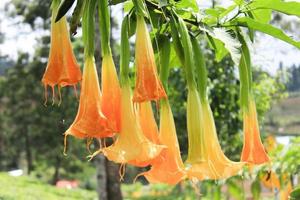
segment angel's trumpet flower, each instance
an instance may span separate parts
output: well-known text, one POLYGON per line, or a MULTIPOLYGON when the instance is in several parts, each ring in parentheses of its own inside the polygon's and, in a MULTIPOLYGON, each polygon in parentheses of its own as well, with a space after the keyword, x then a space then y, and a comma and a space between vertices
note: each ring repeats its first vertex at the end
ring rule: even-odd
POLYGON ((101 149, 94 154, 101 152, 110 160, 115 162, 124 164, 129 162, 136 163, 141 163, 146 162, 156 157, 161 151, 165 147, 153 143, 144 136, 142 129, 134 112, 131 94, 129 83, 121 87, 121 130, 119 134, 117 139, 114 144, 106 148, 101 149))
POLYGON ((150 101, 146 102, 140 103, 136 106, 138 106, 137 111, 137 116, 139 120, 142 130, 145 136, 151 141, 156 144, 159 144, 159 133, 157 125, 155 120, 154 115, 150 101))
MULTIPOLYGON (((151 104, 151 102, 149 101, 147 102, 138 103, 136 111, 137 115, 136 116, 137 118, 143 133, 146 138, 150 141, 155 144, 160 144, 159 137, 159 133, 157 125, 154 116, 151 104)), ((131 164, 135 166, 144 167, 154 163, 153 162, 157 159, 155 157, 154 159, 146 161, 147 162, 142 162, 132 161, 128 163, 131 164)))
POLYGON ((158 100, 161 98, 165 98, 167 97, 164 89, 159 79, 155 62, 154 54, 149 34, 143 17, 138 15, 137 16, 136 42, 135 55, 137 69, 136 82, 133 99, 134 102, 141 102, 153 100, 158 100))
POLYGON ((183 163, 180 154, 180 152, 173 116, 168 100, 166 100, 161 102, 160 125, 160 132, 159 139, 163 145, 167 146, 167 148, 163 149, 161 153, 156 160, 152 165, 150 170, 144 173, 143 174, 149 182, 154 183, 164 183, 174 185, 183 180, 185 176, 185 172, 183 163))
MULTIPOLYGON (((79 66, 73 53, 67 25, 66 17, 64 17, 55 23, 55 18, 57 14, 60 1, 58 0, 54 0, 52 3, 51 31, 51 41, 49 58, 47 66, 43 76, 42 81, 45 87, 45 91, 47 91, 47 87, 48 85, 52 87, 53 95, 54 93, 54 87, 58 84, 58 88, 70 85, 76 85, 82 78, 79 66)), ((45 92, 46 101, 47 99, 47 92, 45 92)))
POLYGON ((269 161, 269 158, 261 141, 259 127, 257 117, 256 107, 254 99, 252 93, 252 79, 250 57, 250 53, 246 43, 242 35, 238 35, 240 40, 242 44, 242 54, 240 63, 239 67, 240 81, 240 87, 241 103, 243 114, 243 122, 244 140, 242 153, 241 157, 241 161, 244 161, 250 164, 261 164, 269 161))
POLYGON ((244 144, 241 157, 241 161, 244 161, 249 163, 250 164, 261 164, 269 161, 269 158, 261 141, 257 117, 256 108, 254 100, 250 97, 248 109, 244 109, 243 117, 244 123, 243 121, 244 131, 244 144))
POLYGON ((114 134, 111 125, 107 119, 103 114, 101 110, 101 94, 94 58, 92 57, 87 57, 85 61, 84 69, 83 74, 83 79, 81 89, 80 100, 77 115, 74 121, 67 131, 66 130, 65 136, 70 135, 80 138, 95 138, 112 137, 114 134))
POLYGON ((104 115, 105 115, 112 125, 114 132, 120 132, 120 116, 121 104, 120 100, 121 96, 121 92, 116 70, 111 54, 107 54, 103 56, 102 65, 102 111, 104 115))
POLYGON ((209 105, 206 99, 205 101, 199 100, 198 92, 195 90, 189 91, 187 110, 188 120, 189 142, 189 153, 187 163, 187 174, 190 179, 196 178, 200 180, 209 179, 224 179, 236 175, 240 171, 244 164, 243 162, 234 162, 229 160, 223 153, 218 140, 215 126, 212 113, 209 105), (196 121, 192 117, 195 112, 200 114, 200 120, 196 121), (196 123, 199 123, 198 128, 196 123))

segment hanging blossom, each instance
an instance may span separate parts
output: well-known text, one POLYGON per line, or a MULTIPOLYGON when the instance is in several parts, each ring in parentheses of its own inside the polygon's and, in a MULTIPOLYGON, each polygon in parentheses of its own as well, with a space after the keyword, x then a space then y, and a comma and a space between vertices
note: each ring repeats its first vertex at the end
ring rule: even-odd
POLYGON ((103 56, 102 65, 102 104, 101 102, 102 107, 102 111, 103 113, 107 118, 110 122, 112 126, 112 128, 116 133, 120 132, 120 125, 121 99, 121 92, 119 82, 117 75, 116 69, 114 64, 113 59, 111 54, 107 54, 103 56))
POLYGON ((82 78, 79 66, 73 53, 67 25, 66 17, 64 17, 55 23, 55 18, 57 14, 60 1, 58 0, 53 0, 51 8, 52 8, 51 27, 51 39, 50 52, 47 66, 42 79, 45 89, 45 104, 47 101, 47 86, 52 87, 53 101, 54 102, 55 95, 54 88, 58 84, 59 95, 60 101, 61 99, 60 88, 66 86, 72 85, 75 87, 76 85, 82 78))
POLYGON ((197 91, 190 91, 188 99, 189 97, 187 108, 188 121, 189 141, 189 151, 188 160, 186 161, 187 167, 187 174, 190 179, 196 178, 200 180, 211 179, 215 180, 228 178, 237 174, 241 170, 245 163, 241 162, 234 162, 228 159, 224 154, 222 150, 218 141, 217 135, 212 113, 208 102, 201 102, 198 95, 197 91), (195 112, 199 115, 200 113, 200 121, 196 121, 193 116, 195 112))
MULTIPOLYGON (((159 133, 157 125, 154 116, 152 108, 151 103, 150 101, 146 101, 148 102, 139 103, 135 106, 137 107, 135 112, 143 134, 148 140, 155 144, 160 144, 159 137, 159 133)), ((135 166, 144 167, 149 165, 153 163, 156 159, 155 157, 154 159, 144 162, 132 161, 128 163, 131 164, 135 166)))
POLYGON ((135 163, 142 163, 151 160, 157 156, 161 151, 165 147, 153 143, 143 134, 142 129, 134 112, 130 88, 129 84, 125 84, 127 85, 121 87, 121 130, 115 142, 111 146, 101 149, 93 154, 91 158, 97 154, 101 152, 105 155, 108 159, 117 163, 125 164, 130 162, 135 163))
POLYGON ((111 50, 110 45, 110 20, 109 11, 108 0, 98 1, 99 11, 99 24, 101 44, 102 62, 102 111, 104 115, 105 115, 112 125, 113 129, 116 133, 120 132, 120 101, 121 95, 120 86, 116 69, 113 59, 111 50))
POLYGON ((259 127, 257 117, 256 107, 254 99, 252 93, 252 77, 251 70, 250 55, 249 50, 245 41, 243 37, 239 34, 240 40, 242 43, 242 55, 239 67, 240 79, 241 104, 243 113, 243 124, 244 140, 242 153, 241 157, 241 161, 244 161, 252 165, 255 164, 261 164, 269 161, 270 160, 263 145, 261 141, 259 127))
POLYGON ((79 106, 78 111, 76 117, 74 121, 69 128, 65 133, 65 147, 66 145, 66 138, 69 134, 79 138, 102 138, 115 136, 112 125, 108 119, 103 115, 102 110, 101 101, 102 103, 100 86, 99 84, 97 70, 95 65, 94 54, 94 16, 96 4, 97 0, 88 0, 85 4, 83 16, 83 36, 85 48, 84 50, 85 55, 84 59, 85 59, 84 67, 79 106))
POLYGON ((244 143, 241 157, 241 161, 243 161, 247 162, 251 164, 261 164, 269 161, 269 158, 263 145, 261 141, 260 134, 257 117, 256 108, 254 100, 251 98, 249 102, 248 109, 244 111, 243 116, 244 138, 244 143))
POLYGON ((144 17, 137 15, 136 41, 135 56, 137 69, 136 74, 136 81, 133 99, 134 102, 141 102, 153 100, 158 100, 162 98, 166 98, 167 97, 163 87, 158 77, 157 68, 155 62, 154 54, 150 38, 144 19, 144 17))
POLYGON ((232 162, 223 153, 218 140, 213 117, 207 98, 206 89, 206 82, 207 78, 206 69, 204 63, 204 58, 201 53, 200 48, 196 40, 191 41, 188 31, 182 19, 179 19, 179 28, 182 39, 182 42, 184 50, 184 60, 185 58, 184 66, 186 70, 188 85, 187 114, 188 144, 188 157, 186 161, 187 177, 192 180, 219 179, 224 179, 235 175, 240 171, 244 164, 241 162, 232 162), (194 74, 195 66, 196 68, 198 84, 196 84, 194 74))
POLYGON ((74 121, 67 131, 65 132, 65 136, 70 135, 80 138, 97 138, 112 137, 114 134, 112 126, 109 121, 103 114, 101 110, 101 94, 94 58, 92 57, 87 57, 85 61, 83 75, 78 112, 74 121))
POLYGON ((178 140, 177 138, 175 125, 172 112, 169 103, 167 99, 161 101, 160 126, 159 141, 168 148, 163 149, 159 156, 157 157, 155 162, 151 166, 150 170, 141 174, 144 175, 147 180, 151 183, 164 183, 174 185, 178 183, 183 180, 186 176, 186 171, 185 173, 184 165, 181 158, 178 140))

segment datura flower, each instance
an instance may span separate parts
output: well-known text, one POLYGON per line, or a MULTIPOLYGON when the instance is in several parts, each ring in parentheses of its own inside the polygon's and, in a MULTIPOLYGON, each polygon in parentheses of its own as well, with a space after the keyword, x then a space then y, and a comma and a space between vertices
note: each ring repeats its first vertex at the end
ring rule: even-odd
POLYGON ((163 145, 164 145, 168 148, 162 150, 161 154, 157 158, 155 163, 151 165, 151 169, 143 174, 150 183, 164 183, 172 185, 176 184, 185 178, 185 172, 183 163, 180 154, 179 144, 177 138, 175 125, 172 112, 169 104, 168 100, 161 103, 160 124, 160 130, 159 139, 163 145))
POLYGON ((201 103, 197 90, 190 90, 188 95, 187 112, 188 122, 189 144, 189 149, 187 162, 187 172, 188 178, 193 179, 197 179, 201 180, 208 179, 224 179, 236 175, 240 171, 244 164, 243 162, 234 162, 229 160, 224 154, 221 149, 220 145, 218 141, 216 130, 211 109, 206 99, 201 103))
POLYGON ((241 157, 241 160, 250 164, 261 164, 269 161, 269 158, 261 141, 257 117, 256 108, 254 100, 250 97, 248 109, 244 109, 243 117, 244 117, 243 127, 244 129, 244 144, 241 157))
POLYGON ((136 163, 141 163, 146 162, 156 157, 161 151, 165 147, 153 143, 144 136, 142 129, 134 112, 131 94, 130 88, 129 84, 127 84, 121 88, 121 130, 114 144, 108 147, 101 149, 97 152, 94 153, 94 155, 101 152, 110 160, 115 162, 124 164, 129 162, 136 163))
POLYGON ((66 130, 65 136, 70 135, 80 138, 97 138, 112 137, 114 134, 110 123, 107 119, 103 114, 101 110, 101 94, 95 62, 93 57, 87 57, 85 61, 83 75, 83 79, 81 89, 80 100, 77 115, 74 121, 67 131, 66 130))
POLYGON ((134 102, 142 102, 152 100, 158 100, 161 98, 166 98, 167 96, 159 78, 158 79, 157 68, 155 62, 154 54, 149 34, 143 16, 137 16, 136 40, 136 44, 135 55, 137 69, 136 82, 133 99, 134 102))
POLYGON ((42 83, 44 84, 45 90, 45 97, 47 102, 47 86, 51 86, 53 94, 54 99, 54 88, 57 84, 59 89, 65 86, 71 85, 75 86, 82 78, 79 66, 73 53, 67 25, 66 17, 64 17, 55 23, 55 18, 57 14, 60 1, 58 0, 54 0, 52 4, 51 30, 51 41, 49 59, 47 66, 42 79, 42 83))
POLYGON ((112 125, 113 130, 117 133, 120 132, 120 114, 121 104, 120 100, 121 96, 121 91, 117 75, 116 69, 114 64, 113 59, 111 54, 107 54, 103 56, 102 65, 102 111, 104 115, 105 115, 112 125))

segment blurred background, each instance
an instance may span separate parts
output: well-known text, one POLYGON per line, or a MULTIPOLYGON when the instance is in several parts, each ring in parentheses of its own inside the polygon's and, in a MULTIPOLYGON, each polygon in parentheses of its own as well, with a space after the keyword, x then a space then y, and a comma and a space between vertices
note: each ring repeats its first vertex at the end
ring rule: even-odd
MULTIPOLYGON (((300 155, 300 50, 267 36, 258 34, 252 49, 254 85, 261 132, 266 147, 273 160, 272 166, 263 166, 251 172, 245 171, 242 175, 222 181, 205 181, 197 184, 186 182, 173 187, 159 184, 150 185, 141 177, 133 184, 134 177, 142 171, 148 170, 126 166, 126 173, 124 182, 119 181, 119 166, 108 161, 101 155, 89 162, 86 157, 89 153, 86 148, 86 141, 68 137, 68 156, 63 156, 63 134, 73 120, 77 112, 78 100, 72 88, 64 88, 61 106, 53 105, 44 106, 44 90, 40 80, 46 67, 50 43, 50 0, 0 0, 0 199, 94 199, 109 200, 132 199, 270 199, 278 198, 287 187, 299 185, 300 155), (271 175, 280 181, 280 188, 268 185, 270 170, 275 173, 271 175)), ((224 152, 231 159, 238 162, 242 146, 242 118, 239 107, 239 83, 237 70, 229 56, 219 63, 214 60, 214 51, 204 50, 209 72, 210 100, 218 132, 218 137, 224 152)), ((187 140, 185 110, 186 95, 185 90, 185 83, 180 66, 172 68, 169 81, 170 87, 169 97, 174 115, 183 161, 187 154, 187 140)), ((116 65, 119 61, 119 52, 120 26, 122 18, 122 6, 111 6, 112 26, 112 48, 116 65)), ((285 30, 299 40, 300 32, 300 22, 297 18, 274 14, 272 24, 285 30)), ((73 47, 78 61, 82 67, 83 57, 83 47, 80 28, 76 36, 72 37, 73 47)), ((96 34, 97 51, 95 55, 99 72, 101 71, 99 34, 96 34)), ((199 1, 199 6, 212 7, 212 2, 199 1)), ((96 150, 97 146, 92 144, 91 149, 96 150)), ((224 4, 232 3, 225 0, 224 4)))

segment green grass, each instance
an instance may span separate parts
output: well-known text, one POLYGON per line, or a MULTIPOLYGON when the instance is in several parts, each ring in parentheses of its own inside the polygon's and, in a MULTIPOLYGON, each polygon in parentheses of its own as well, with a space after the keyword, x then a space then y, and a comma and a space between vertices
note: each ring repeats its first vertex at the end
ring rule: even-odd
POLYGON ((24 176, 18 177, 12 177, 4 173, 0 173, 0 200, 78 200, 92 200, 97 199, 96 192, 80 189, 72 189, 72 190, 57 188, 53 186, 43 183, 33 178, 24 176))
MULTIPOLYGON (((97 196, 96 191, 92 191, 81 189, 73 189, 69 190, 55 187, 29 176, 12 177, 5 173, 0 173, 0 200, 96 200, 97 196)), ((195 193, 189 189, 185 190, 184 194, 179 195, 173 192, 174 187, 169 186, 161 184, 143 185, 139 183, 133 184, 122 184, 122 192, 125 200, 190 200, 194 199, 195 193)))

